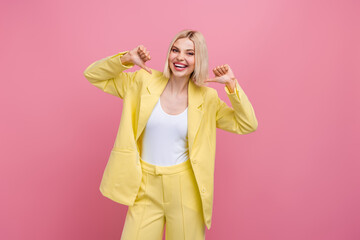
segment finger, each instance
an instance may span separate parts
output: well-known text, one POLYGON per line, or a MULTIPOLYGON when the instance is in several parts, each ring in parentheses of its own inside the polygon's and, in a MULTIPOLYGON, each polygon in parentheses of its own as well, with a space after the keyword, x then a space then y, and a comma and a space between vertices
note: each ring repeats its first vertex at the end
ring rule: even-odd
POLYGON ((146 54, 142 52, 139 53, 139 54, 141 58, 146 58, 146 54))
POLYGON ((223 75, 227 74, 226 73, 225 68, 224 70, 224 65, 222 65, 221 67, 220 65, 219 72, 223 75))
POLYGON ((226 64, 224 64, 222 70, 223 68, 224 73, 226 74, 228 71, 228 65, 226 64))
POLYGON ((218 67, 216 67, 213 71, 216 77, 217 76, 221 76, 221 74, 218 69, 218 67))
POLYGON ((221 66, 218 68, 218 73, 219 71, 220 75, 224 75, 224 73, 221 66))
POLYGON ((221 74, 219 75, 223 75, 224 74, 222 70, 222 65, 220 65, 217 67, 217 71, 221 74))
POLYGON ((138 52, 141 56, 141 54, 146 54, 147 51, 141 48, 140 47, 138 52))
POLYGON ((148 54, 146 55, 145 55, 141 57, 144 62, 145 62, 151 59, 150 55, 148 54))
POLYGON ((142 45, 139 45, 137 51, 138 54, 140 54, 142 50, 142 45))
POLYGON ((141 52, 146 54, 147 52, 146 48, 144 47, 141 51, 141 52))
POLYGON ((140 56, 144 61, 151 60, 149 59, 148 59, 150 55, 150 52, 148 51, 140 51, 139 56, 140 54, 140 56))
POLYGON ((143 54, 146 50, 146 48, 142 45, 140 45, 137 52, 138 52, 139 55, 143 54))
POLYGON ((148 59, 150 58, 145 57, 147 58, 143 58, 142 60, 144 63, 150 60, 148 59))
POLYGON ((216 76, 217 72, 217 67, 216 67, 213 69, 213 72, 216 76))

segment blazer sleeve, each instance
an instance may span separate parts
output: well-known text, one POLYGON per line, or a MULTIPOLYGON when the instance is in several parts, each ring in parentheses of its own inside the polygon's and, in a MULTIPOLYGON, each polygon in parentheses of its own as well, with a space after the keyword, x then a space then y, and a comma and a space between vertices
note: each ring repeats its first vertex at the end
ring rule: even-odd
POLYGON ((125 65, 121 63, 120 57, 126 54, 129 51, 124 51, 108 57, 104 58, 93 63, 87 67, 83 74, 88 81, 93 85, 105 92, 121 98, 122 100, 126 92, 131 86, 135 81, 138 71, 134 72, 130 72, 124 73, 123 71, 130 68, 134 66, 134 64, 129 64, 125 65))
POLYGON ((216 126, 216 127, 233 133, 240 134, 245 134, 250 133, 256 130, 258 126, 258 123, 252 106, 246 95, 240 85, 236 81, 236 86, 233 93, 230 93, 226 86, 224 87, 232 105, 232 107, 227 106, 227 104, 218 97, 217 98, 216 126))

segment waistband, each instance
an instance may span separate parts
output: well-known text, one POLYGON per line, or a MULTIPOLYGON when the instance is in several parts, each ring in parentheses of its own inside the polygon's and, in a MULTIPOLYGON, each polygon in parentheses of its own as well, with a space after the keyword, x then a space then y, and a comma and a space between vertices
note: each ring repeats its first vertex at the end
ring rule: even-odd
POLYGON ((142 170, 152 174, 155 175, 164 175, 175 174, 186 170, 191 168, 191 164, 189 159, 179 164, 168 166, 160 166, 154 165, 150 163, 143 161, 145 160, 140 159, 142 170))

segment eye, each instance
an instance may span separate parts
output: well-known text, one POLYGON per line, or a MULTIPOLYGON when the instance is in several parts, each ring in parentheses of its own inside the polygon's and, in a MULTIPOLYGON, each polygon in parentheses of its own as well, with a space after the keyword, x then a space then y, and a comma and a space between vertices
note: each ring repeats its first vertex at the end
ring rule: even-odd
POLYGON ((194 55, 194 53, 190 52, 189 51, 189 55, 194 55))
POLYGON ((173 52, 178 51, 177 49, 173 48, 172 50, 173 52))

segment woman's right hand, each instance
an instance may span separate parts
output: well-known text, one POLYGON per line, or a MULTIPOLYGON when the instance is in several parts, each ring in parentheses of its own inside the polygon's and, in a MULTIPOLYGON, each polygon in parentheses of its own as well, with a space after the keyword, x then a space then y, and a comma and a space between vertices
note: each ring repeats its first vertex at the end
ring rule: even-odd
POLYGON ((151 58, 149 53, 143 45, 140 45, 138 46, 127 53, 121 57, 121 60, 123 64, 129 63, 129 62, 138 66, 141 68, 142 68, 151 74, 153 74, 152 73, 151 69, 146 66, 145 63, 145 62, 150 60, 151 58))

